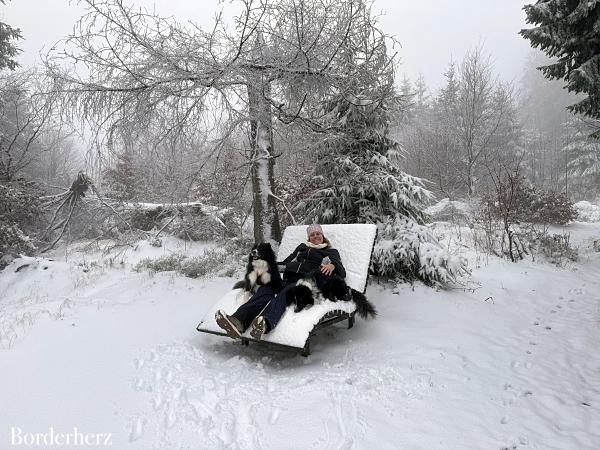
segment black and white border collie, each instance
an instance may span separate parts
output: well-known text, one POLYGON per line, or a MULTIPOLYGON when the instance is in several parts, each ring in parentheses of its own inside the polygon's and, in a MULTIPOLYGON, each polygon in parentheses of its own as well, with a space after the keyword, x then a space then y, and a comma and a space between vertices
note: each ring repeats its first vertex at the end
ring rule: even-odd
POLYGON ((236 283, 233 288, 236 289, 243 288, 245 297, 244 303, 256 292, 259 286, 266 285, 271 285, 276 292, 280 292, 282 285, 282 280, 277 268, 276 258, 273 249, 269 243, 260 243, 254 245, 249 255, 244 279, 236 283))
POLYGON ((369 317, 374 318, 377 316, 377 311, 373 304, 369 301, 363 293, 349 287, 346 283, 344 279, 337 277, 327 277, 317 272, 315 275, 306 277, 299 280, 296 284, 296 288, 291 291, 289 295, 294 295, 295 312, 298 312, 307 307, 326 299, 333 302, 342 301, 353 301, 356 305, 358 314, 365 320, 369 317))

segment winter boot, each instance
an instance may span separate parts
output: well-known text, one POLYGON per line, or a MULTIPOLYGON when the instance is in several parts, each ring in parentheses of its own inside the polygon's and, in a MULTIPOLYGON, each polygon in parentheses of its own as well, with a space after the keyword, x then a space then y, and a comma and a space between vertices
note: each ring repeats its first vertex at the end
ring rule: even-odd
POLYGON ((251 329, 250 334, 253 338, 257 340, 261 340, 263 335, 267 330, 267 322, 263 316, 257 316, 253 321, 251 325, 251 329))
POLYGON ((224 330, 227 334, 227 335, 233 339, 237 339, 241 338, 243 328, 241 322, 236 318, 232 316, 228 316, 224 311, 218 310, 215 315, 215 319, 218 326, 224 330))

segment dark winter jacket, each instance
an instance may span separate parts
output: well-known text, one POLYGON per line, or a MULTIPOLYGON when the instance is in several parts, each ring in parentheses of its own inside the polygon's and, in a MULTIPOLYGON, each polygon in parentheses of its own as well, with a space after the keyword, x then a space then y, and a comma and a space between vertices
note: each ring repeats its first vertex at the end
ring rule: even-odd
MULTIPOLYGON (((338 251, 328 246, 322 249, 312 248, 302 243, 283 261, 285 264, 285 272, 284 277, 287 275, 296 274, 296 278, 318 271, 325 257, 329 257, 332 263, 335 267, 333 274, 345 279, 346 272, 344 268, 338 251)), ((288 275, 286 278, 290 278, 288 275)))

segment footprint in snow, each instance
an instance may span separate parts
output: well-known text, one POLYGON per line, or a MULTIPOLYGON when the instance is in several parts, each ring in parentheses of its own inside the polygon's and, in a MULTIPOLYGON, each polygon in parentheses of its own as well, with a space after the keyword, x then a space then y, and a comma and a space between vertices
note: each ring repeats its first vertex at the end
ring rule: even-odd
POLYGON ((141 417, 137 417, 133 423, 130 432, 129 438, 129 442, 131 442, 135 441, 139 439, 143 436, 144 432, 144 428, 146 420, 145 419, 141 417))
POLYGON ((155 410, 157 410, 162 406, 163 402, 162 394, 159 392, 153 399, 153 405, 155 410))
POLYGON ((176 422, 177 418, 175 410, 172 406, 169 406, 169 407, 165 415, 165 424, 167 428, 171 428, 176 422))
POLYGON ((512 399, 504 400, 503 401, 503 406, 512 406, 514 403, 514 399, 510 398, 512 399))
POLYGON ((523 364, 522 363, 517 361, 513 361, 511 365, 514 369, 516 369, 522 366, 528 369, 532 367, 532 364, 528 362, 527 362, 523 364))
POLYGON ((177 401, 177 400, 188 403, 187 402, 187 390, 185 386, 181 386, 181 387, 175 389, 174 393, 173 394, 173 399, 177 401))
POLYGON ((275 408, 272 412, 269 419, 269 424, 272 425, 273 425, 278 421, 281 411, 279 408, 275 408))

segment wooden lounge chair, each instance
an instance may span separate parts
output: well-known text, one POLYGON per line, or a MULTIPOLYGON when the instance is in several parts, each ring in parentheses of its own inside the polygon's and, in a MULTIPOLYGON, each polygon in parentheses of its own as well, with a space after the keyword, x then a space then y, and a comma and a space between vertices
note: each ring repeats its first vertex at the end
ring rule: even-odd
MULTIPOLYGON (((323 301, 295 314, 293 306, 288 307, 277 326, 269 333, 264 335, 260 341, 251 337, 248 330, 242 335, 241 342, 245 345, 254 342, 299 350, 304 357, 310 355, 310 339, 318 330, 344 320, 348 320, 348 328, 353 327, 356 309, 354 302, 333 302, 323 299, 323 301)), ((322 226, 325 235, 339 252, 346 271, 346 283, 357 291, 365 293, 369 267, 377 230, 375 225, 367 224, 335 224, 322 226)), ((224 336, 228 336, 217 324, 214 317, 217 310, 224 310, 229 314, 233 313, 242 302, 242 289, 237 289, 229 292, 208 310, 204 318, 197 327, 197 331, 224 336)), ((278 261, 283 260, 301 243, 306 241, 306 226, 291 226, 286 228, 278 252, 278 261)))

